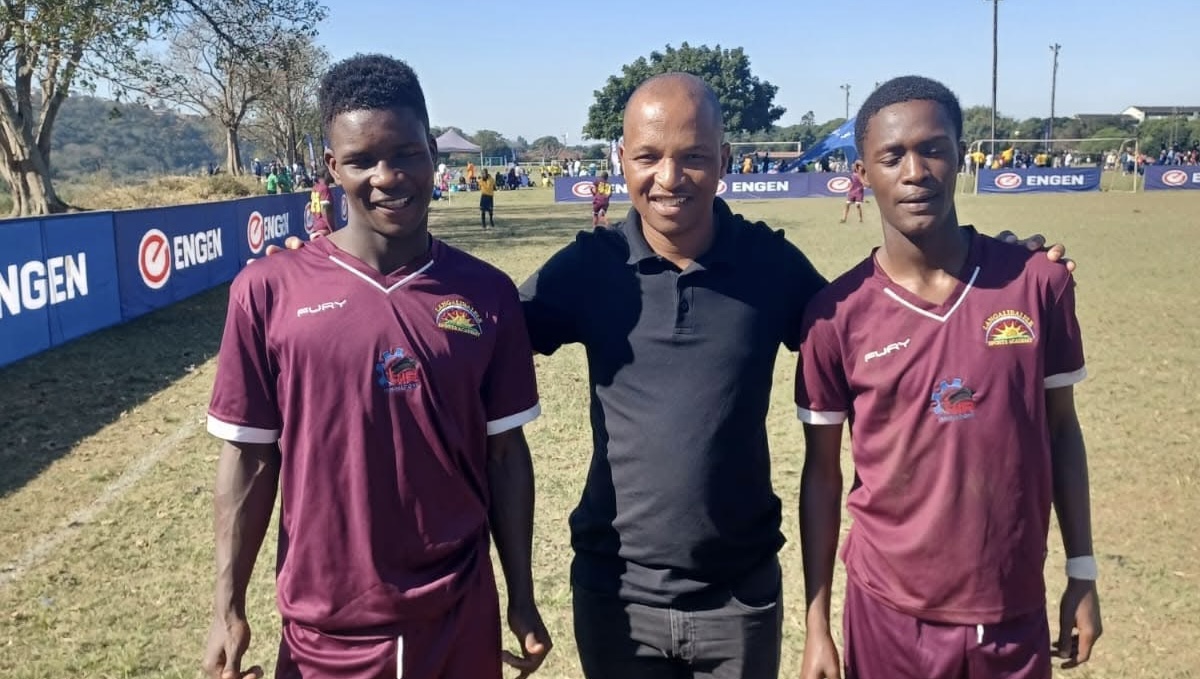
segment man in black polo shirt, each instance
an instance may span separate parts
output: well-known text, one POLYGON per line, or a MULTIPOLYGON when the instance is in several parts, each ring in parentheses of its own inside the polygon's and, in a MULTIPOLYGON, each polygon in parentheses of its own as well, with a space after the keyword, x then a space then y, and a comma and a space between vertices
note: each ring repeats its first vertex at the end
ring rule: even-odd
POLYGON ((803 309, 825 281, 803 254, 780 234, 736 215, 715 194, 729 159, 720 106, 713 91, 695 76, 676 73, 655 77, 641 85, 626 105, 621 161, 633 208, 622 223, 579 236, 520 287, 533 349, 547 355, 566 343, 583 343, 588 356, 594 453, 580 503, 571 516, 575 634, 584 673, 590 679, 709 677, 775 678, 778 674, 782 621, 782 583, 777 553, 782 545, 780 502, 772 490, 766 424, 773 368, 780 344, 797 349, 803 309))
POLYGON ((622 164, 634 209, 611 229, 581 234, 520 288, 534 349, 547 355, 568 342, 586 346, 590 374, 595 450, 581 501, 571 517, 575 630, 584 672, 590 679, 694 676, 776 677, 782 615, 780 570, 776 554, 782 545, 780 502, 772 490, 765 420, 778 345, 798 348, 800 320, 806 303, 826 282, 797 248, 763 224, 746 222, 715 195, 729 158, 720 108, 712 91, 694 76, 672 74, 651 79, 639 88, 626 107, 622 164))

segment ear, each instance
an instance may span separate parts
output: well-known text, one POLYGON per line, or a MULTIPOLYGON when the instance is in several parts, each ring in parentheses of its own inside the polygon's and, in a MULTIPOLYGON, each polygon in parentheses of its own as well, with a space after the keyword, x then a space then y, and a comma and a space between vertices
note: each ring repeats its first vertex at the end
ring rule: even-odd
POLYGON ((330 148, 326 147, 324 150, 323 158, 330 174, 336 183, 341 184, 340 173, 336 158, 330 148))
POLYGON ((437 144, 436 140, 431 134, 427 134, 428 145, 430 153, 430 157, 434 160, 436 166, 436 160, 438 155, 437 144))
POLYGON ((860 159, 853 167, 852 171, 858 175, 864 186, 864 188, 872 188, 866 169, 866 164, 860 159))
POLYGON ((627 172, 624 166, 625 152, 625 146, 622 140, 618 145, 618 157, 621 167, 623 176, 627 175, 627 172))

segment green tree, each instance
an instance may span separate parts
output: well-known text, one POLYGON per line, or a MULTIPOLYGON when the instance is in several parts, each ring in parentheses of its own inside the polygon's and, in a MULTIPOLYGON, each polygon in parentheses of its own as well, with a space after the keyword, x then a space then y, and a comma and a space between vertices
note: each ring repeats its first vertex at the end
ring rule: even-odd
POLYGON ((529 152, 539 157, 552 158, 557 157, 560 152, 564 149, 562 142, 556 137, 548 135, 536 139, 529 145, 529 152))
POLYGON ((583 136, 594 139, 616 139, 621 136, 624 106, 637 86, 654 75, 679 71, 693 74, 703 79, 716 93, 724 110, 726 132, 766 130, 785 113, 785 109, 772 103, 779 88, 766 81, 762 81, 752 74, 749 59, 742 48, 726 49, 704 46, 692 47, 684 41, 678 49, 668 45, 663 52, 656 51, 622 67, 621 74, 609 77, 603 88, 594 92, 595 102, 589 107, 587 124, 583 128, 583 136))
MULTIPOLYGON (((1106 127, 1098 130, 1090 136, 1097 138, 1116 138, 1102 141, 1093 141, 1087 140, 1079 144, 1079 150, 1084 153, 1094 154, 1097 153, 1105 153, 1111 150, 1116 150, 1120 147, 1122 143, 1119 139, 1130 136, 1128 132, 1118 127, 1106 127)), ((1128 149, 1132 152, 1132 148, 1128 149)))
POLYGON ((486 129, 478 131, 469 137, 472 142, 480 146, 482 155, 486 157, 507 156, 511 156, 511 143, 499 132, 486 129))
POLYGON ((303 133, 311 135, 316 166, 323 166, 323 150, 320 146, 323 136, 317 99, 318 80, 329 62, 329 54, 308 35, 294 34, 286 37, 286 48, 277 51, 273 67, 267 70, 265 78, 269 85, 252 107, 248 121, 248 134, 264 148, 271 150, 274 157, 278 157, 291 164, 304 158, 303 133))
MULTIPOLYGON (((987 106, 973 106, 963 110, 963 140, 969 144, 979 140, 986 140, 991 138, 991 108, 987 106)), ((996 139, 1002 140, 1011 138, 1016 130, 1021 129, 1024 137, 1025 130, 1019 127, 1014 119, 998 114, 996 120, 996 139)), ((986 143, 984 149, 985 154, 988 150, 986 143)))
POLYGON ((318 0, 28 0, 0 4, 0 69, 7 74, 0 86, 0 177, 11 187, 13 215, 43 214, 66 211, 69 206, 56 195, 51 176, 51 153, 55 122, 68 95, 77 89, 90 90, 101 78, 111 80, 119 90, 128 75, 144 64, 137 53, 138 47, 167 29, 199 19, 212 28, 217 40, 245 50, 261 39, 263 26, 311 26, 318 0))

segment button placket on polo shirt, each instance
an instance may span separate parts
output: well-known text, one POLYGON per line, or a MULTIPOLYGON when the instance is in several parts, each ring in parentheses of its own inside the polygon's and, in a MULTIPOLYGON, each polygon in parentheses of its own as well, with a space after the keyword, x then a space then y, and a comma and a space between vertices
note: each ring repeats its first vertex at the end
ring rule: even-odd
POLYGON ((694 288, 691 284, 692 276, 687 271, 677 276, 675 283, 675 324, 674 333, 679 334, 690 334, 694 329, 693 319, 695 312, 695 303, 694 288))

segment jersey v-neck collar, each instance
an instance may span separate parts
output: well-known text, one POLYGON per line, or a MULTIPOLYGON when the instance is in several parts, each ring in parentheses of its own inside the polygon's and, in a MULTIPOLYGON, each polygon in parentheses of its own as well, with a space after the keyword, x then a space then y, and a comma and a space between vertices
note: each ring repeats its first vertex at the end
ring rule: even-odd
POLYGON ((409 263, 387 274, 383 274, 356 257, 337 247, 333 242, 323 238, 311 244, 307 247, 315 247, 336 265, 384 293, 389 294, 399 289, 431 268, 440 254, 442 245, 440 241, 430 236, 430 246, 424 255, 409 263))
POLYGON ((881 285, 883 293, 898 304, 922 316, 944 324, 963 303, 972 289, 981 271, 982 239, 970 226, 963 226, 971 230, 972 235, 967 259, 962 270, 963 275, 958 277, 954 291, 941 304, 935 304, 916 295, 894 282, 879 265, 874 252, 871 257, 874 278, 881 285))

